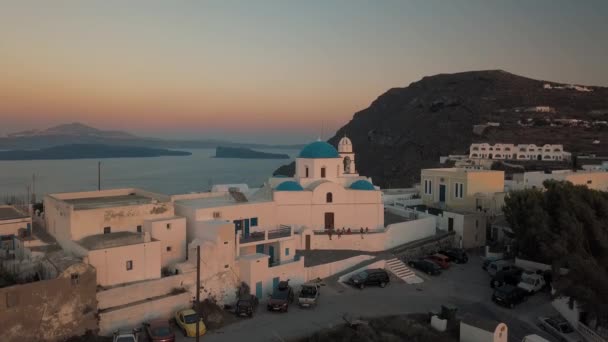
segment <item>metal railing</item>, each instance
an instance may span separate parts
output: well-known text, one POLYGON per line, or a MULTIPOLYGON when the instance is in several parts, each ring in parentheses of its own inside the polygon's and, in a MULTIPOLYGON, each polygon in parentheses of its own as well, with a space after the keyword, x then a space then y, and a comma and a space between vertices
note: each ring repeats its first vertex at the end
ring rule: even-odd
POLYGON ((285 228, 285 226, 278 229, 268 231, 268 239, 272 239, 286 237, 291 236, 291 227, 287 226, 285 228))
POLYGON ((254 242, 258 241, 262 241, 266 239, 265 234, 265 232, 261 231, 263 232, 253 232, 251 233, 247 236, 242 236, 239 241, 241 244, 246 243, 254 242))
POLYGON ((272 230, 268 230, 252 232, 247 236, 241 236, 239 240, 240 244, 255 242, 288 237, 292 235, 292 227, 288 226, 281 225, 280 228, 272 230))

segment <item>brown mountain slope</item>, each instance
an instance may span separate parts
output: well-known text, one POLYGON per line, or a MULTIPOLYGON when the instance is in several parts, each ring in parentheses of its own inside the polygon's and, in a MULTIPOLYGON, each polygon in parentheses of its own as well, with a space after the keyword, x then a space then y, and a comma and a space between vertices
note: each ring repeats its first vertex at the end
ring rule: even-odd
MULTIPOLYGON (((535 80, 515 75, 499 70, 490 70, 437 75, 426 77, 403 88, 393 88, 376 99, 368 108, 356 113, 351 121, 337 131, 336 135, 329 140, 334 146, 343 135, 351 137, 357 157, 357 166, 361 174, 373 177, 374 182, 384 187, 409 186, 418 180, 420 168, 437 166, 439 156, 466 153, 471 142, 536 143, 563 143, 567 151, 608 154, 608 126, 582 127, 550 127, 541 123, 546 119, 572 118, 593 121, 608 121, 608 87, 575 87, 552 82, 535 80), (497 121, 501 126, 487 128, 481 135, 473 133, 473 126, 497 121), (533 119, 540 122, 533 127, 522 127, 517 120, 533 119), (552 112, 534 112, 531 107, 549 106, 552 112), (601 144, 591 144, 595 140, 600 140, 601 144)), ((275 174, 293 175, 293 165, 287 165, 277 170, 275 174)))

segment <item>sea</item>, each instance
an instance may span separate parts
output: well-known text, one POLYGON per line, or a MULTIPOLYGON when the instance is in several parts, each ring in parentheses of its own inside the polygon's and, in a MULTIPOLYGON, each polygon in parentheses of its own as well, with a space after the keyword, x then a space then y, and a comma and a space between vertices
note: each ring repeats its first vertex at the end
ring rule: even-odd
POLYGON ((180 149, 193 153, 189 156, 175 156, 144 158, 117 158, 95 159, 58 160, 0 161, 0 204, 8 198, 26 198, 29 190, 35 189, 36 198, 41 199, 45 194, 63 192, 87 191, 98 190, 98 162, 101 162, 101 189, 133 187, 170 195, 204 191, 208 191, 213 184, 225 184, 244 183, 252 187, 260 187, 278 167, 292 161, 299 151, 279 149, 255 149, 261 151, 288 154, 292 159, 236 159, 214 158, 215 149, 180 149))

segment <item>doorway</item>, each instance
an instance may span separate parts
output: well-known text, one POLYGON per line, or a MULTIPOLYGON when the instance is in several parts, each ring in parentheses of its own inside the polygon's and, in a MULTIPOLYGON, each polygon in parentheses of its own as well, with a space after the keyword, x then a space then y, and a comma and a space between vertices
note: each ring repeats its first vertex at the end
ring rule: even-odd
POLYGON ((332 212, 327 212, 329 213, 325 213, 324 220, 324 227, 326 230, 329 229, 334 229, 334 213, 332 212))
POLYGON ((310 235, 306 235, 305 240, 305 248, 306 250, 310 250, 311 248, 311 237, 310 235))
POLYGON ((448 217, 448 231, 450 232, 454 230, 454 219, 450 217, 449 219, 448 217))
POLYGON ((268 246, 268 253, 270 257, 269 258, 269 266, 273 264, 274 262, 274 246, 268 246))
POLYGON ((261 299, 263 295, 263 288, 262 283, 261 281, 256 283, 256 297, 259 299, 261 299))
POLYGON ((439 202, 444 203, 445 203, 446 191, 446 185, 444 184, 440 184, 439 189, 439 202))

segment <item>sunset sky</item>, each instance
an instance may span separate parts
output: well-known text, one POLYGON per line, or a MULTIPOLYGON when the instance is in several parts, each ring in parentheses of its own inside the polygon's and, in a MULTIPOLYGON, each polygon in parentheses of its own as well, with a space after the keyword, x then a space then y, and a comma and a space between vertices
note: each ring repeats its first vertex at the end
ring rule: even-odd
POLYGON ((427 75, 485 69, 499 69, 534 78, 573 83, 608 86, 608 1, 511 0, 507 1, 480 0, 360 1, 356 0, 256 1, 55 1, 0 0, 0 135, 16 131, 78 121, 103 129, 120 129, 146 136, 225 139, 277 143, 297 143, 316 139, 324 122, 326 139, 357 111, 366 108, 375 98, 391 87, 402 87, 427 75))

